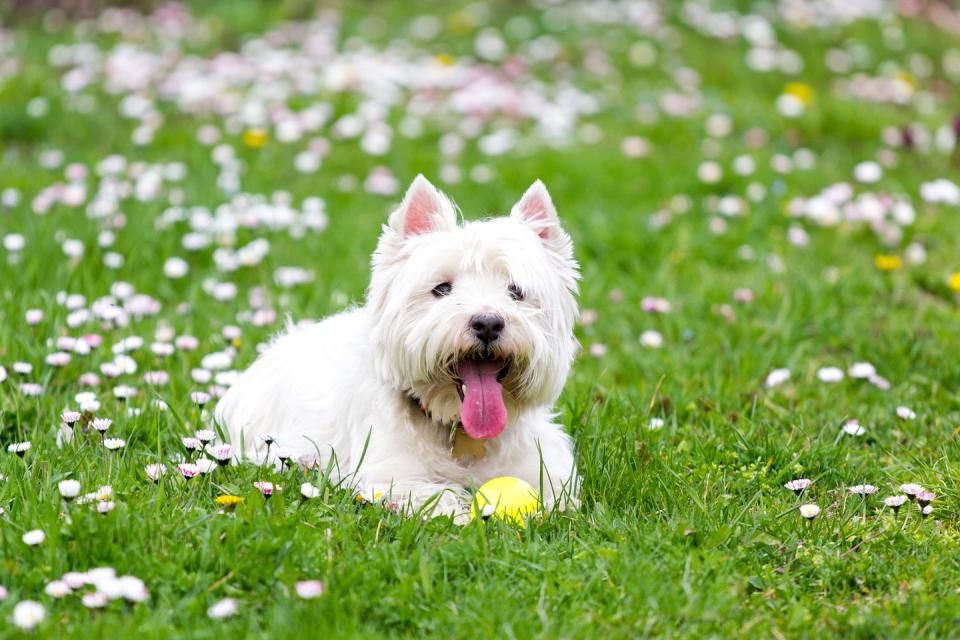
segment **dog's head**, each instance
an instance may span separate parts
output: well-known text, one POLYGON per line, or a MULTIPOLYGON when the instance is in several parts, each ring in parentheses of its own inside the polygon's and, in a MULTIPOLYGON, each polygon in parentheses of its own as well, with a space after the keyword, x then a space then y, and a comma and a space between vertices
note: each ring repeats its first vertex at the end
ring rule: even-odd
POLYGON ((434 418, 447 422, 459 419, 468 435, 477 438, 494 438, 525 408, 552 404, 561 392, 577 347, 572 331, 578 314, 575 297, 579 275, 569 235, 562 229, 549 194, 541 181, 533 184, 507 216, 459 225, 453 204, 422 176, 417 177, 385 227, 373 259, 373 272, 367 304, 373 315, 372 345, 379 375, 396 389, 416 397, 434 418))

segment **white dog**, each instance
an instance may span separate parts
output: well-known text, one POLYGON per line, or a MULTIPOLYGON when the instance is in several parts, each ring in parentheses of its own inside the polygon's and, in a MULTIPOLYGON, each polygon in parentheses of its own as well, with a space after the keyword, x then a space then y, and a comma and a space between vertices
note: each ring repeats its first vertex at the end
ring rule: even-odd
POLYGON ((577 346, 572 330, 578 314, 575 296, 579 276, 570 238, 560 225, 549 194, 540 180, 532 185, 508 216, 458 225, 453 204, 422 176, 417 177, 385 227, 374 255, 367 304, 305 327, 290 328, 237 380, 217 406, 217 418, 248 456, 261 461, 282 447, 303 463, 334 467, 339 478, 349 478, 366 495, 382 493, 407 511, 427 506, 439 513, 458 514, 468 499, 467 488, 504 475, 522 478, 539 489, 545 506, 574 504, 578 487, 571 439, 553 420, 552 407, 565 383, 577 346))

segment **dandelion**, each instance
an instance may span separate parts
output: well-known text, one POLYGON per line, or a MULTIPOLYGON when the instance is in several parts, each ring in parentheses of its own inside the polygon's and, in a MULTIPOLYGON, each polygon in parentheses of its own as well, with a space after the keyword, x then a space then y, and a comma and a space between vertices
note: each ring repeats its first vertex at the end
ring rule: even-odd
POLYGON ((858 495, 863 496, 872 495, 878 492, 879 489, 876 486, 868 484, 863 484, 859 485, 856 485, 849 487, 849 492, 854 495, 858 495))
POLYGON ((156 483, 166 474, 167 470, 166 464, 158 463, 145 465, 144 469, 147 476, 150 480, 156 483))
POLYGON ((884 272, 892 272, 901 269, 903 265, 902 259, 898 256, 894 255, 878 254, 875 258, 874 262, 877 269, 884 272))
POLYGON ((112 420, 108 418, 95 418, 91 423, 92 427, 97 431, 102 434, 106 432, 112 424, 112 420))
POLYGON ((925 507, 936 498, 936 494, 928 491, 921 491, 916 494, 915 498, 921 507, 925 507))
POLYGON ((799 511, 801 516, 807 519, 811 520, 819 514, 821 510, 819 506, 815 504, 806 504, 799 507, 799 511))
POLYGON ((845 422, 842 427, 842 431, 848 435, 853 436, 860 436, 865 433, 865 429, 861 426, 857 420, 853 419, 845 422))
POLYGON ((44 542, 46 537, 44 530, 35 529, 27 532, 23 534, 22 541, 29 546, 35 546, 44 542))
POLYGON ((312 499, 317 497, 320 493, 320 489, 316 486, 310 483, 306 482, 301 485, 300 491, 301 495, 304 499, 312 499))
POLYGON ((113 451, 121 449, 125 446, 126 443, 125 440, 118 438, 106 438, 103 442, 104 446, 109 450, 113 451))
POLYGON ((14 453, 19 457, 23 458, 25 454, 32 446, 31 442, 27 441, 15 443, 8 445, 7 450, 10 453, 14 453))
POLYGON ((815 93, 813 87, 808 84, 800 82, 790 82, 785 87, 783 93, 794 97, 804 105, 809 105, 813 101, 815 93))
POLYGON ((254 486, 264 497, 270 499, 276 490, 277 493, 283 489, 279 485, 275 486, 272 482, 258 481, 253 484, 254 486))
POLYGON ((912 483, 900 484, 900 490, 911 500, 915 500, 918 494, 925 492, 922 486, 918 484, 912 483))
POLYGON ((31 630, 42 622, 45 617, 45 609, 41 604, 30 600, 25 600, 18 603, 13 609, 12 620, 14 625, 24 630, 31 630))
POLYGON ((323 582, 316 580, 307 580, 305 581, 300 581, 295 584, 296 591, 299 597, 303 599, 313 599, 323 595, 325 588, 323 582))
POLYGON ((960 270, 950 275, 947 281, 947 285, 951 290, 956 292, 960 292, 960 270))
POLYGON ((68 480, 64 480, 58 483, 58 489, 63 499, 68 502, 73 500, 79 494, 81 487, 80 481, 69 479, 68 480))
POLYGON ((231 511, 236 508, 239 504, 243 502, 243 498, 235 495, 224 494, 217 497, 214 501, 218 505, 225 511, 231 511))
POLYGON ((243 143, 247 146, 253 149, 258 149, 262 147, 267 143, 268 135, 264 129, 256 128, 247 129, 243 134, 243 143))
POLYGON ((189 480, 195 477, 201 473, 199 468, 196 464, 188 463, 182 463, 177 465, 178 470, 185 479, 189 480))
POLYGON ((797 495, 799 495, 813 484, 813 481, 805 478, 798 479, 792 480, 784 484, 785 488, 793 492, 797 495))
POLYGON ((907 502, 908 498, 906 495, 898 495, 894 496, 890 496, 884 499, 884 505, 894 510, 895 515, 899 509, 903 504, 907 502))
POLYGON ((226 598, 219 601, 210 607, 207 612, 208 617, 215 620, 227 618, 236 615, 238 612, 238 607, 235 600, 231 598, 226 598))
POLYGON ((64 423, 68 425, 72 425, 81 419, 81 415, 79 412, 73 411, 67 411, 62 412, 61 417, 64 423))

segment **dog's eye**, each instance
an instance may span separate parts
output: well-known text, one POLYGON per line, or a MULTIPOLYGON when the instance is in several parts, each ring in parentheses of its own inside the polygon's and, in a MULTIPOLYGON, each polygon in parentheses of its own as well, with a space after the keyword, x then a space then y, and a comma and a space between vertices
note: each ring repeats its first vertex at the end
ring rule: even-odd
POLYGON ((516 301, 520 301, 524 300, 525 296, 522 290, 516 284, 512 284, 508 286, 508 291, 511 298, 516 301))
POLYGON ((435 286, 432 290, 432 294, 436 297, 443 297, 451 293, 452 289, 452 284, 449 282, 444 282, 435 286))

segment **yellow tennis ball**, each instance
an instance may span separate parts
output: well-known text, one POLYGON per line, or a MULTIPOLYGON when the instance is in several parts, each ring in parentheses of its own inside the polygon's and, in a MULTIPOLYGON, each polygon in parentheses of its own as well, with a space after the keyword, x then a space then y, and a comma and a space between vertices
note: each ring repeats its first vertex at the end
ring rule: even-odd
POLYGON ((491 516, 510 521, 516 524, 525 525, 524 516, 532 514, 538 510, 540 502, 537 492, 531 485, 519 478, 506 476, 492 479, 481 486, 476 492, 472 508, 472 517, 487 517, 491 516))

